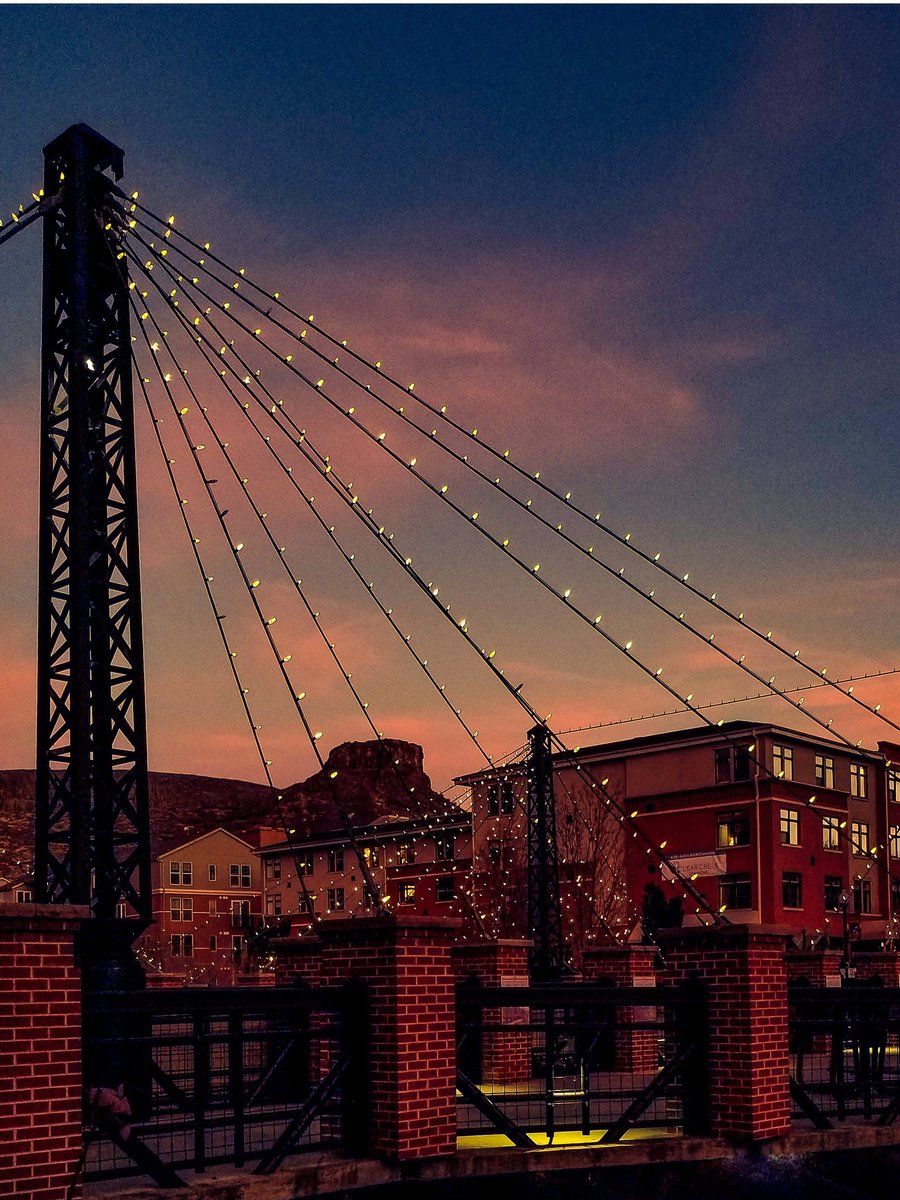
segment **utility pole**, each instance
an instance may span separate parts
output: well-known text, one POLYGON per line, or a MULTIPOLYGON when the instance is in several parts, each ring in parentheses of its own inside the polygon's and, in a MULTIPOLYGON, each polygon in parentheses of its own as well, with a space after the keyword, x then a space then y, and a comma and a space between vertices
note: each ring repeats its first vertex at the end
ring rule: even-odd
POLYGON ((45 148, 45 196, 55 198, 44 217, 43 312, 41 415, 35 889, 37 902, 89 905, 93 917, 85 936, 86 968, 93 970, 96 986, 120 987, 136 965, 128 947, 151 917, 148 779, 140 591, 128 283, 120 248, 124 216, 107 171, 121 179, 124 152, 84 124, 73 125, 45 148))
POLYGON ((526 761, 528 917, 529 933, 533 940, 531 959, 531 976, 538 981, 556 980, 562 975, 564 969, 557 844, 557 836, 550 733, 546 726, 538 725, 529 731, 529 753, 526 761))

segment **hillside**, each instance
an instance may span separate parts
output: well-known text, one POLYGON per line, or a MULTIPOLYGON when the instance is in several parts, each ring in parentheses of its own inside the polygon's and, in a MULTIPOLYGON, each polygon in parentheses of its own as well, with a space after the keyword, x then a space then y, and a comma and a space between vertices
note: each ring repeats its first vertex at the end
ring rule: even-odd
MULTIPOLYGON (((342 826, 339 808, 358 826, 390 813, 416 815, 448 806, 448 802, 432 790, 429 777, 424 773, 422 748, 411 743, 387 739, 381 742, 350 742, 334 747, 322 771, 281 791, 281 804, 265 785, 238 780, 157 772, 150 773, 151 847, 154 856, 220 825, 244 835, 262 825, 297 830, 300 835, 342 826)), ((33 834, 34 770, 0 770, 0 875, 13 880, 21 878, 32 856, 33 834)))

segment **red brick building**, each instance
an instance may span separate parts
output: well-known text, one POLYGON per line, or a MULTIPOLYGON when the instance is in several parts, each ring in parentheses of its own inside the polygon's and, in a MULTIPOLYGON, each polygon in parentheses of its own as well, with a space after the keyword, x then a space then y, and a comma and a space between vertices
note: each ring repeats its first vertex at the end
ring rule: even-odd
MULTIPOLYGON (((688 729, 585 748, 554 758, 564 934, 578 958, 583 944, 605 940, 613 930, 638 925, 648 884, 660 889, 664 899, 683 896, 683 889, 627 827, 632 820, 714 906, 734 920, 789 925, 797 934, 842 936, 842 896, 847 898, 849 926, 865 940, 892 936, 894 914, 900 914, 900 885, 890 874, 900 873, 900 747, 882 741, 877 751, 858 749, 769 723, 733 722, 716 729, 688 729), (604 823, 604 856, 590 855, 600 802, 590 787, 590 776, 604 787, 630 819, 604 823), (587 906, 587 919, 575 920, 577 905, 587 906), (607 911, 605 923, 590 908, 607 911)), ((521 887, 524 880, 524 780, 520 766, 501 772, 481 773, 458 780, 472 787, 475 889, 482 905, 499 862, 507 885, 521 887)), ((507 935, 525 930, 506 927, 507 935)))

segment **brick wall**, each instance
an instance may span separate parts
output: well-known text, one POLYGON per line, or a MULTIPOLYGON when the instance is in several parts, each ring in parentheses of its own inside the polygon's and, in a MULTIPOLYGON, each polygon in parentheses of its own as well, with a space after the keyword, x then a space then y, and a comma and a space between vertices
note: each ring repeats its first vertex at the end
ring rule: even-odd
MULTIPOLYGON (((617 986, 655 986, 657 950, 655 946, 625 945, 620 946, 593 947, 583 952, 582 969, 586 981, 610 980, 617 986)), ((657 1008, 646 1011, 642 1008, 624 1006, 614 1009, 614 1069, 652 1075, 656 1071, 658 1055, 657 1034, 654 1029, 636 1029, 628 1027, 642 1021, 656 1021, 657 1008)))
MULTIPOLYGON (((4 1083, 0 1106, 0 1195, 18 1200, 65 1200, 82 1150, 81 985, 73 954, 73 939, 88 909, 54 905, 17 905, 14 912, 0 911, 0 1038, 0 1076, 4 1083)), ((72 1197, 81 1195, 77 1187, 72 1197)))
POLYGON ((369 1152, 396 1161, 452 1154, 456 1146, 455 1047, 455 998, 450 949, 462 923, 411 917, 394 917, 381 920, 336 920, 320 926, 322 983, 328 987, 356 977, 368 987, 369 1083, 369 1152))
MULTIPOLYGON (((527 986, 529 973, 528 958, 533 942, 529 939, 499 939, 458 943, 452 949, 453 972, 462 981, 475 977, 482 985, 495 986, 523 983, 527 986)), ((511 1083, 528 1080, 532 1077, 531 1036, 528 1029, 521 1030, 469 1031, 468 1038, 480 1038, 477 1055, 460 1067, 467 1073, 471 1071, 474 1082, 511 1083)), ((483 1009, 480 1021, 485 1025, 502 1023, 509 1014, 500 1009, 483 1009)))
POLYGON ((790 1124, 790 1105, 788 1089, 787 988, 784 960, 787 931, 773 926, 730 925, 718 928, 697 927, 660 931, 666 961, 661 984, 699 978, 707 986, 709 1002, 709 1095, 712 1135, 756 1141, 787 1134, 790 1124))

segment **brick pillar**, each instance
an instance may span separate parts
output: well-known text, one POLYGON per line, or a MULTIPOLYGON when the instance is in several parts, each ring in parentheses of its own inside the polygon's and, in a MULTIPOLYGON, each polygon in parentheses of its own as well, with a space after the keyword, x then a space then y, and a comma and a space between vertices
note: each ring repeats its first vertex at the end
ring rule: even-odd
MULTIPOLYGON (((474 976, 485 986, 529 986, 528 956, 533 943, 531 939, 497 940, 462 942, 452 947, 453 970, 458 980, 464 981, 474 976)), ((481 1034, 479 1053, 460 1063, 461 1070, 471 1074, 475 1082, 490 1083, 511 1083, 532 1079, 531 1034, 526 1028, 521 1031, 485 1031, 481 1034)), ((488 1026, 518 1021, 527 1026, 529 1019, 529 1010, 508 1008, 486 1009, 480 1014, 481 1024, 488 1026)), ((477 1037, 477 1031, 469 1034, 470 1038, 477 1037)))
MULTIPOLYGON (((657 947, 636 945, 594 946, 584 951, 582 957, 582 970, 586 982, 595 982, 601 979, 611 979, 616 986, 635 987, 654 987, 656 983, 656 969, 657 947)), ((654 1073, 658 1066, 658 1031, 653 1029, 632 1029, 632 1025, 643 1021, 654 1022, 658 1019, 656 1007, 647 1010, 642 1007, 617 1007, 614 1012, 613 1069, 643 1073, 654 1073)))
POLYGON ((319 937, 306 936, 299 938, 273 939, 270 944, 271 950, 275 957, 275 982, 277 986, 286 986, 299 981, 315 986, 321 982, 321 956, 322 944, 319 937))
POLYGON ((776 926, 738 924, 719 927, 695 927, 658 931, 666 963, 659 982, 674 983, 691 979, 703 980, 708 994, 708 1058, 711 1134, 742 1140, 758 1141, 787 1134, 791 1123, 788 1078, 787 986, 784 959, 788 932, 776 926))
POLYGON ((841 987, 840 965, 842 956, 840 950, 811 951, 800 951, 788 947, 785 957, 785 965, 788 984, 805 978, 811 987, 841 987))
POLYGON ((329 987, 356 977, 368 986, 368 1018, 369 1074, 366 1107, 369 1114, 368 1151, 393 1161, 429 1158, 454 1153, 456 1145, 455 1044, 455 994, 450 952, 461 925, 461 921, 392 916, 388 918, 337 919, 322 923, 318 931, 322 942, 322 983, 329 987))
MULTIPOLYGON (((20 1200, 65 1200, 79 1163, 82 1147, 81 983, 73 952, 73 939, 90 913, 86 907, 51 905, 11 905, 0 909, 0 1015, 3 1094, 0 1098, 0 1123, 3 1152, 0 1156, 0 1194, 20 1200)), ((74 1188, 73 1197, 81 1196, 80 1184, 74 1188)))
POLYGON ((900 986, 900 956, 895 952, 883 951, 881 952, 854 952, 852 960, 853 965, 856 969, 856 980, 866 980, 880 977, 886 987, 895 988, 900 986))

